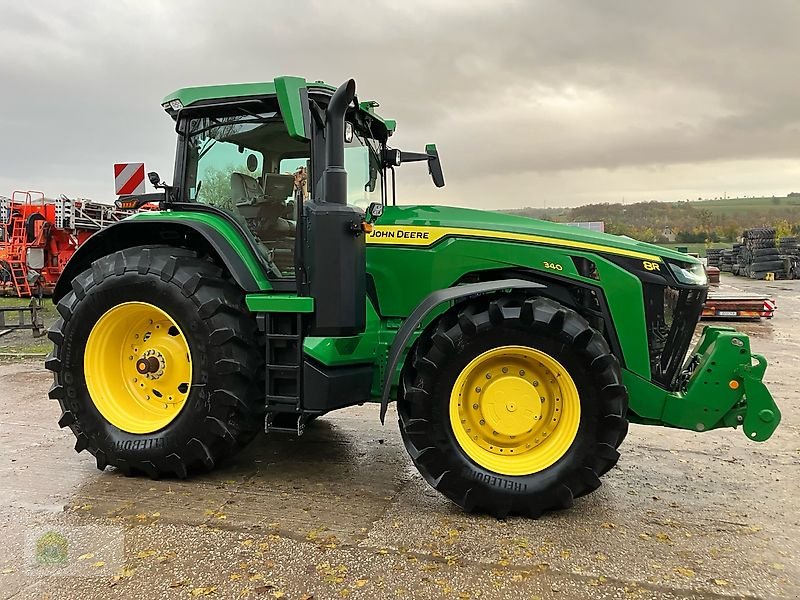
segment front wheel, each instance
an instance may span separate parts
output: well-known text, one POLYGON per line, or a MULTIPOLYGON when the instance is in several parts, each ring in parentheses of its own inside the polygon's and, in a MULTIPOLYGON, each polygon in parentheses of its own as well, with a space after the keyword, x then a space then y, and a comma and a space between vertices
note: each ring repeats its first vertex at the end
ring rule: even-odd
POLYGON ((259 366, 255 319, 245 310, 243 293, 228 281, 218 266, 186 249, 159 246, 130 248, 99 259, 72 282, 72 290, 57 304, 61 318, 48 333, 55 346, 46 364, 56 377, 49 396, 59 401, 63 412, 58 424, 70 427, 77 439, 75 449, 93 454, 100 470, 112 465, 129 474, 186 476, 192 470, 207 470, 250 440, 261 425, 258 382, 259 366))
POLYGON ((499 517, 517 513, 537 517, 545 510, 570 507, 574 498, 598 488, 600 479, 619 459, 617 449, 627 433, 627 393, 621 382, 619 365, 604 338, 577 313, 549 299, 510 297, 476 300, 444 315, 418 340, 404 368, 398 408, 402 438, 416 466, 430 484, 465 510, 487 512, 499 517))

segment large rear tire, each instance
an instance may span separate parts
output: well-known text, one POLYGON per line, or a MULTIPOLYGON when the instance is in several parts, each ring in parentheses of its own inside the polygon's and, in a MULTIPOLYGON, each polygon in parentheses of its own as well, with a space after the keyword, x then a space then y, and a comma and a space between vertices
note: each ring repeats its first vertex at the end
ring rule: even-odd
POLYGON ((503 297, 476 300, 442 316, 426 330, 412 349, 402 375, 402 388, 398 403, 400 429, 406 448, 423 477, 435 488, 465 510, 485 512, 501 518, 512 513, 538 517, 543 511, 571 507, 573 499, 597 489, 599 478, 619 460, 617 449, 627 433, 627 392, 621 381, 619 365, 604 338, 574 311, 546 298, 503 297))
POLYGON ((48 334, 55 347, 46 364, 56 378, 49 394, 63 408, 59 426, 69 426, 76 437, 75 451, 89 450, 101 470, 111 465, 128 474, 187 476, 191 471, 208 470, 246 444, 261 427, 262 419, 258 400, 259 350, 256 344, 256 322, 245 308, 243 293, 226 279, 221 268, 186 249, 158 246, 130 248, 99 259, 72 281, 72 290, 58 302, 59 319, 48 334))

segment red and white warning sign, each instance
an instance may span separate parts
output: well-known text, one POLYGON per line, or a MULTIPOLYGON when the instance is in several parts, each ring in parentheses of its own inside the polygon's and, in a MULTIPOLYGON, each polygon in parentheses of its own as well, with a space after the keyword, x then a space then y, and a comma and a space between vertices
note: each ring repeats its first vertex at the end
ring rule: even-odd
POLYGON ((144 163, 121 163, 114 164, 115 184, 115 193, 118 195, 141 194, 145 193, 145 172, 144 163))

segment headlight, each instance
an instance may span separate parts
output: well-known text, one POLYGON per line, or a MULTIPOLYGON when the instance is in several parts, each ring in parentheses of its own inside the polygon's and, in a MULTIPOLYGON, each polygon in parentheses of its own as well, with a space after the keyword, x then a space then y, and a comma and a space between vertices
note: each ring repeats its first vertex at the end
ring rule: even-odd
POLYGON ((708 282, 705 270, 701 263, 678 263, 668 262, 669 266, 676 279, 681 283, 688 285, 707 285, 708 282))

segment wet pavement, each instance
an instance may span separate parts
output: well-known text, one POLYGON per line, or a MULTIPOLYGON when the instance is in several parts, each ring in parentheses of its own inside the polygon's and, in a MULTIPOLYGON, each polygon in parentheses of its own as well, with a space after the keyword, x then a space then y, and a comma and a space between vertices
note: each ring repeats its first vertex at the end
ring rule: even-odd
POLYGON ((72 433, 57 429, 58 407, 45 397, 52 379, 37 362, 0 363, 0 598, 14 598, 332 598, 580 599, 591 598, 796 598, 800 596, 800 410, 796 401, 800 387, 800 282, 757 282, 725 276, 722 281, 744 291, 773 293, 779 308, 773 321, 736 326, 751 334, 753 350, 769 358, 766 382, 783 411, 783 422, 771 440, 762 444, 748 442, 741 431, 722 430, 701 434, 632 425, 618 465, 603 478, 604 486, 567 510, 534 521, 515 517, 504 521, 464 514, 428 487, 411 466, 392 417, 381 427, 375 406, 355 407, 315 421, 301 438, 262 435, 231 463, 209 475, 184 481, 129 478, 112 470, 97 472, 91 455, 74 453, 72 433))

